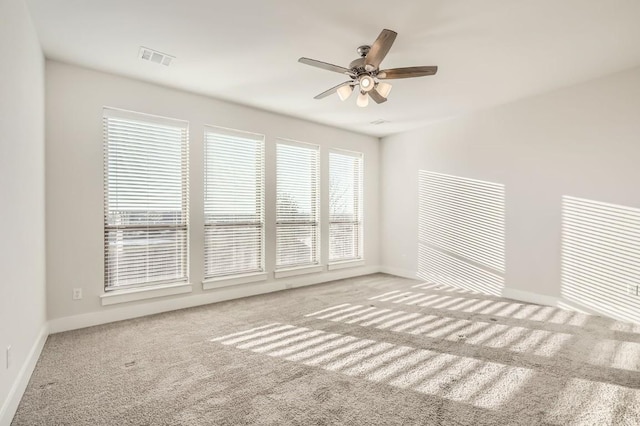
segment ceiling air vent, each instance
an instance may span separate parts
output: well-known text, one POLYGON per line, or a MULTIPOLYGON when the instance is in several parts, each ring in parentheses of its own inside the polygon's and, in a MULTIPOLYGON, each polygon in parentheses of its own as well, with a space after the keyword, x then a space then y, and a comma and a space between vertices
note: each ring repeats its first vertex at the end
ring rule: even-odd
POLYGON ((139 58, 141 59, 150 61, 155 63, 164 65, 169 66, 175 57, 167 54, 144 47, 141 47, 139 51, 139 58))

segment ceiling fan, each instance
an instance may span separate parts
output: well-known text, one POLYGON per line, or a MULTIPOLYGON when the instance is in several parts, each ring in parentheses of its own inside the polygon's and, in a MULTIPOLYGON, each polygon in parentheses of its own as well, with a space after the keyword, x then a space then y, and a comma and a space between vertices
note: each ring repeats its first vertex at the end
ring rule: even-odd
POLYGON ((407 78, 434 75, 438 71, 438 66, 422 66, 398 68, 379 70, 380 65, 394 43, 397 33, 388 29, 383 29, 372 46, 365 45, 358 47, 357 51, 360 57, 350 63, 349 68, 343 67, 320 61, 303 57, 297 60, 301 63, 327 70, 345 74, 351 79, 316 95, 313 99, 322 99, 336 92, 342 101, 346 100, 351 94, 356 86, 360 89, 356 104, 361 107, 367 107, 370 97, 378 104, 386 101, 392 86, 383 80, 407 78))

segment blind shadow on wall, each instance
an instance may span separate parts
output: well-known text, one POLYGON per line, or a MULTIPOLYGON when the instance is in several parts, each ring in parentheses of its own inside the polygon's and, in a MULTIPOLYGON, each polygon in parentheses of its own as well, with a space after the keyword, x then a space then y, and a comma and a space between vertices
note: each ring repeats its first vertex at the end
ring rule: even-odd
POLYGON ((419 194, 418 277, 427 281, 499 296, 504 285, 505 267, 505 186, 501 184, 442 174, 419 169, 419 194))
POLYGON ((604 314, 631 321, 640 322, 640 209, 567 196, 562 198, 562 278, 561 293, 564 298, 604 314))

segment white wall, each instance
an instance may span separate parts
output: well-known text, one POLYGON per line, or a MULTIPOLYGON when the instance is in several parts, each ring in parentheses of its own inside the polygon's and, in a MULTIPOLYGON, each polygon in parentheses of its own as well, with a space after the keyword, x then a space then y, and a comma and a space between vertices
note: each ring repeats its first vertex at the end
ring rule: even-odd
POLYGON ((44 155, 44 59, 25 4, 20 0, 0 0, 0 91, 0 327, 0 425, 10 420, 31 372, 30 356, 34 352, 37 359, 46 321, 45 300, 45 228, 44 155), (9 344, 12 348, 10 367, 6 369, 6 348, 9 344))
MULTIPOLYGON (((46 123, 47 149, 46 160, 47 224, 47 298, 48 314, 54 331, 177 308, 333 279, 375 271, 379 264, 378 234, 379 230, 378 139, 159 86, 57 62, 46 61, 46 123), (127 303, 123 305, 102 306, 99 297, 103 292, 103 168, 102 106, 107 106, 185 120, 190 123, 190 255, 191 259, 190 278, 195 290, 190 294, 127 303), (336 147, 363 152, 365 156, 365 267, 335 271, 277 280, 273 279, 275 226, 275 137, 282 137, 321 145, 322 196, 327 199, 328 148, 336 147), (225 290, 202 290, 203 269, 203 128, 207 124, 266 134, 266 265, 270 278, 266 283, 249 284, 225 290), (83 288, 84 298, 78 301, 72 300, 72 288, 83 288)), ((327 208, 325 204, 322 209, 322 263, 326 265, 328 228, 327 208)))
MULTIPOLYGON (((561 286, 562 196, 572 196, 640 209, 640 69, 634 69, 583 84, 429 126, 418 130, 382 138, 381 147, 382 262, 388 270, 414 276, 418 270, 418 170, 424 170, 498 183, 506 186, 506 258, 505 295, 544 302, 560 299, 566 289, 561 286)), ((614 288, 601 281, 584 297, 597 299, 600 289, 637 312, 620 318, 640 321, 640 313, 637 308, 640 298, 632 299, 621 286, 614 288)), ((613 316, 619 307, 584 301, 589 310, 613 316)), ((634 277, 640 283, 640 271, 634 277)))

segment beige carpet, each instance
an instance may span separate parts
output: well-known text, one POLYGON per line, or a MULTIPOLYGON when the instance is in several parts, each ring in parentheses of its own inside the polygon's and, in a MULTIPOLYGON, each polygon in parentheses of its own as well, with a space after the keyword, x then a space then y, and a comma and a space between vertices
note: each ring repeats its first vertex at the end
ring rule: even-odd
POLYGON ((640 327, 603 318, 486 296, 379 274, 331 283, 169 313, 50 336, 16 415, 13 425, 240 425, 244 424, 295 425, 380 425, 403 424, 449 425, 640 425, 640 327))

